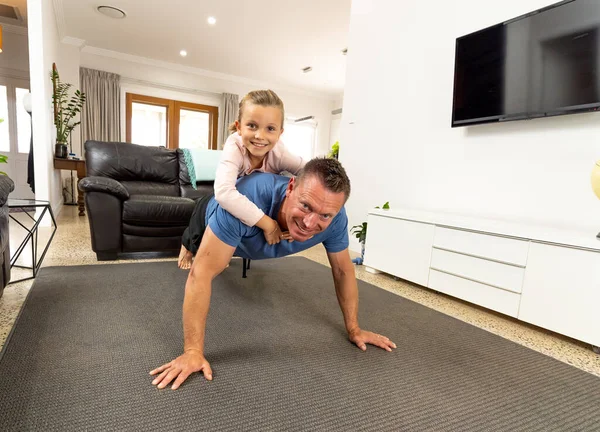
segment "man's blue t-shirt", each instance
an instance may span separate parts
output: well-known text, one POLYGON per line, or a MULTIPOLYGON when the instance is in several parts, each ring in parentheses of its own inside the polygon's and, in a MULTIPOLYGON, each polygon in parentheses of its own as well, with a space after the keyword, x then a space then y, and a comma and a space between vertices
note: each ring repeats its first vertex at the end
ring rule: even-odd
MULTIPOLYGON (((206 223, 220 240, 227 244, 236 248, 235 255, 244 258, 255 260, 282 257, 305 250, 322 242, 327 252, 334 253, 345 250, 349 246, 348 233, 348 222, 346 213, 343 207, 326 229, 304 242, 282 240, 279 244, 269 245, 266 241, 262 230, 257 227, 249 227, 223 209, 213 197, 208 204, 206 212, 206 223)), ((247 197, 253 202, 267 215, 276 220, 281 205, 284 199, 289 178, 269 173, 256 173, 238 179, 236 187, 239 192, 247 197)))

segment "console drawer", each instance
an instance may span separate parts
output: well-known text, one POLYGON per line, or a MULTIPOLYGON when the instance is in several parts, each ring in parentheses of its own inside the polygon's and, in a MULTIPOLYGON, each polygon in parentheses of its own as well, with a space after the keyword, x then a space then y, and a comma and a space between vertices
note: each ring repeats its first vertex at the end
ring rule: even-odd
POLYGON ((485 258, 522 266, 526 265, 529 246, 529 241, 491 235, 443 227, 435 226, 434 247, 451 251, 464 253, 478 257, 485 258))
POLYGON ((516 318, 519 310, 520 294, 510 292, 466 279, 431 269, 429 276, 429 282, 428 287, 435 290, 487 308, 516 318))
POLYGON ((434 247, 432 253, 431 268, 453 274, 517 293, 521 293, 525 270, 523 267, 492 261, 485 259, 439 249, 434 247))

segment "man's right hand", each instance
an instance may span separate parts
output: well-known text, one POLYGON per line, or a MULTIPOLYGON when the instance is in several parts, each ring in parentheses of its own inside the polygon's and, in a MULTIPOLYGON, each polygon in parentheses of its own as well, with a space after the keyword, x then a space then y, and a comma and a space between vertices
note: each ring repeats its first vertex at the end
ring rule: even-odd
POLYGON ((158 368, 151 371, 150 375, 160 374, 152 381, 152 385, 157 385, 157 388, 161 389, 165 387, 175 380, 172 386, 172 390, 176 390, 192 373, 202 371, 207 380, 212 380, 212 371, 209 363, 203 355, 198 351, 194 350, 190 350, 172 361, 158 368))

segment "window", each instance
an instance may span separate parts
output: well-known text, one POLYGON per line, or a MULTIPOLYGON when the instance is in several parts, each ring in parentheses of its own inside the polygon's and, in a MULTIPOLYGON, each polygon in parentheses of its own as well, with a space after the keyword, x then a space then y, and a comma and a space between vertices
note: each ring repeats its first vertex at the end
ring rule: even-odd
POLYGON ((314 153, 317 122, 311 121, 305 121, 296 123, 292 120, 286 120, 284 124, 284 132, 281 137, 282 140, 289 151, 300 156, 307 161, 314 157, 314 153))
POLYGON ((173 149, 180 148, 217 149, 217 131, 218 111, 217 107, 126 93, 126 141, 132 143, 150 146, 162 146, 173 149))
POLYGON ((210 114, 204 112, 185 109, 180 109, 179 136, 179 148, 197 148, 206 149, 210 148, 208 141, 210 126, 210 114))
POLYGON ((131 128, 131 137, 128 142, 150 146, 162 146, 167 147, 167 112, 168 108, 164 106, 153 105, 134 102, 132 105, 131 128))

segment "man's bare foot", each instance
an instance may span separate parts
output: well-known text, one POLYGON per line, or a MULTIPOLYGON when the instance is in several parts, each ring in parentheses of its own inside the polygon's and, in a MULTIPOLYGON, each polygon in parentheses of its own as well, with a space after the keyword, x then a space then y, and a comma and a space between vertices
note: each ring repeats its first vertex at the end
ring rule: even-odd
POLYGON ((180 252, 180 254, 178 260, 178 267, 181 269, 190 269, 192 264, 193 255, 191 251, 189 251, 182 245, 180 252))

